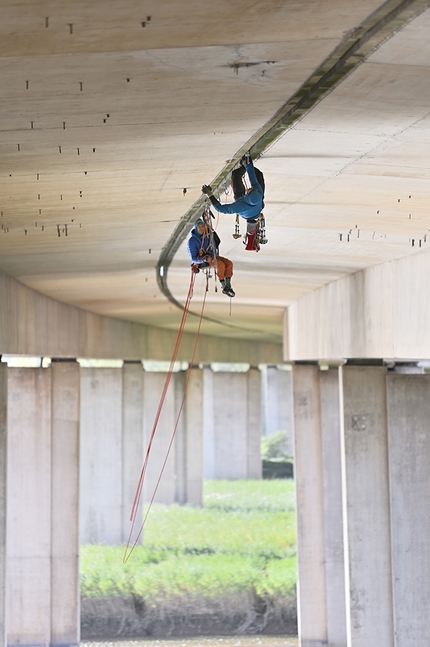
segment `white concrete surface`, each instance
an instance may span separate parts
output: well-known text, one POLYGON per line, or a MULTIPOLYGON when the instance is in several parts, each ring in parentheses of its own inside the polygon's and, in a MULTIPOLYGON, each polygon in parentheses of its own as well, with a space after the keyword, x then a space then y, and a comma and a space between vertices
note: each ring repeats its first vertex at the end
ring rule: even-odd
MULTIPOLYGON (((120 359, 169 359, 181 312, 160 293, 155 274, 156 263, 171 234, 200 195, 201 183, 211 181, 289 101, 341 43, 399 2, 332 0, 303 2, 262 0, 251 6, 225 0, 213 6, 198 0, 150 2, 143 11, 131 0, 85 3, 60 1, 49 6, 31 0, 4 6, 0 28, 1 131, 0 182, 0 352, 62 357, 116 357, 120 359)), ((428 328, 429 220, 428 209, 430 94, 428 81, 430 13, 428 0, 413 0, 399 17, 386 24, 351 61, 351 72, 299 118, 258 160, 267 184, 265 212, 269 242, 258 254, 246 254, 241 241, 232 238, 233 218, 219 218, 222 253, 233 259, 236 296, 232 304, 211 285, 197 361, 249 361, 251 365, 279 363, 284 321, 284 357, 285 361, 355 358, 430 359, 428 328)), ((399 581, 392 600, 391 546, 395 546, 393 568, 410 563, 401 546, 412 537, 390 522, 389 469, 398 474, 398 450, 406 440, 396 426, 388 430, 384 369, 349 367, 342 369, 343 482, 349 647, 393 647, 393 614, 397 612, 401 637, 408 621, 396 602, 405 582, 399 581)), ((51 388, 49 372, 12 370, 8 400, 8 497, 8 611, 10 644, 45 644, 50 641, 51 543, 51 388), (23 454, 30 468, 20 472, 23 454), (21 505, 28 515, 16 514, 21 505)), ((307 528, 324 534, 324 479, 319 386, 314 368, 299 366, 295 408, 296 444, 311 440, 300 450, 315 470, 308 475, 303 461, 298 475, 299 525, 302 529, 302 590, 309 591, 313 564, 316 589, 300 602, 304 640, 315 646, 328 632, 330 612, 324 601, 330 588, 321 561, 329 556, 322 539, 311 540, 307 528)), ((121 541, 124 515, 122 457, 123 430, 122 370, 102 380, 94 372, 81 401, 81 453, 87 461, 81 484, 89 496, 81 528, 96 542, 108 511, 116 529, 109 542, 121 541)), ((255 374, 248 377, 212 375, 214 425, 208 429, 215 458, 210 468, 215 476, 240 479, 253 474, 257 464, 255 422, 259 417, 255 374), (219 449, 217 434, 226 435, 238 460, 235 466, 219 449)), ((190 279, 189 260, 182 244, 168 273, 169 291, 182 304, 190 279)), ((174 395, 169 395, 149 476, 153 487, 174 417, 174 395)), ((144 374, 144 435, 149 436, 162 377, 144 374)), ((157 497, 169 503, 185 494, 175 486, 175 455, 171 456, 157 497)), ((189 360, 197 318, 191 318, 179 359, 189 360)), ((197 312, 203 296, 204 281, 199 276, 191 308, 197 312)), ((419 550, 428 528, 424 519, 413 538, 419 550)), ((423 480, 416 480, 404 494, 411 502, 423 480)), ((185 474, 186 434, 182 432, 181 468, 185 474)), ((412 436, 419 451, 420 425, 412 436)), ((424 467, 415 475, 425 481, 424 467)))
MULTIPOLYGON (((301 3, 269 1, 248 7, 224 1, 215 10, 198 0, 178 4, 167 0, 146 8, 142 17, 131 0, 109 3, 75 4, 72 17, 67 3, 61 0, 47 12, 37 0, 29 0, 25 17, 20 4, 6 6, 2 17, 0 79, 5 90, 0 128, 5 133, 0 166, 0 188, 5 200, 1 210, 0 269, 28 287, 64 305, 52 308, 2 275, 12 315, 1 314, 1 351, 61 356, 118 356, 140 360, 149 350, 160 357, 165 353, 161 333, 152 345, 139 325, 176 331, 181 312, 160 294, 154 270, 162 248, 189 208, 200 198, 201 183, 210 181, 258 134, 347 39, 359 34, 399 2, 325 0, 301 3), (117 319, 89 321, 88 312, 117 319), (82 309, 69 312, 66 304, 82 309)), ((223 350, 261 355, 257 362, 279 363, 254 351, 245 340, 265 341, 274 353, 281 343, 283 311, 314 291, 356 272, 420 254, 427 246, 428 116, 430 100, 427 81, 430 15, 427 0, 414 0, 392 21, 386 23, 351 61, 351 72, 310 110, 304 107, 299 119, 257 160, 266 177, 266 216, 269 242, 258 254, 245 254, 241 240, 232 239, 232 218, 219 218, 222 251, 234 261, 236 297, 230 318, 228 301, 211 287, 206 310, 212 320, 204 320, 203 335, 238 341, 223 350)), ((336 325, 336 332, 298 326, 301 338, 292 340, 291 357, 317 359, 334 338, 333 358, 354 350, 342 344, 342 332, 362 310, 359 291, 336 325), (310 339, 320 338, 317 350, 310 339)), ((183 303, 191 274, 184 244, 176 255, 168 277, 169 291, 183 303)), ((401 322, 393 317, 396 358, 410 353, 401 322)), ((199 361, 211 361, 216 351, 209 341, 199 351, 199 361)), ((372 325, 375 330, 384 329, 388 318, 376 309, 372 325)), ((205 281, 198 280, 192 309, 198 310, 205 281)), ((310 307, 308 321, 318 321, 318 311, 310 307)), ((373 301, 379 301, 378 288, 368 288, 373 301)), ((405 282, 416 286, 417 268, 405 282)), ((190 332, 198 325, 195 317, 190 323, 190 332)))

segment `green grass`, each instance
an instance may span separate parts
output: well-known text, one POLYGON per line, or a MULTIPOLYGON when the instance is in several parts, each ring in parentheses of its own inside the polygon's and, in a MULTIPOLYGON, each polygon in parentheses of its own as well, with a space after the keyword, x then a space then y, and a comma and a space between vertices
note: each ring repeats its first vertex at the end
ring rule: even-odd
POLYGON ((204 481, 204 507, 153 505, 144 530, 143 545, 136 548, 127 562, 123 564, 124 547, 92 546, 81 546, 81 591, 83 598, 97 598, 121 596, 138 596, 155 605, 159 599, 184 596, 212 598, 251 591, 262 597, 275 596, 292 597, 295 593, 296 571, 296 550, 294 496, 294 482, 289 480, 249 481, 204 481))

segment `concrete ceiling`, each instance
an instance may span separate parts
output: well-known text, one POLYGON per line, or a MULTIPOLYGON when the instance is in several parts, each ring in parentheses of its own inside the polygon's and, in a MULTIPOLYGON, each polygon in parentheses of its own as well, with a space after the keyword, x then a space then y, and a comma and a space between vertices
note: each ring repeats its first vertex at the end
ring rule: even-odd
MULTIPOLYGON (((425 1, 381 3, 376 0, 310 0, 305 3, 291 0, 221 1, 211 4, 200 0, 136 2, 132 0, 79 2, 26 0, 3 3, 0 29, 1 129, 0 150, 0 268, 42 294, 96 313, 175 330, 182 314, 172 301, 184 303, 191 274, 185 241, 171 258, 163 295, 155 267, 172 236, 188 233, 193 212, 200 207, 200 187, 229 169, 248 143, 258 143, 259 133, 346 39, 360 34, 359 26, 379 11, 386 17, 364 56, 357 57, 348 74, 321 91, 314 103, 270 144, 256 163, 266 176, 266 217, 269 242, 258 254, 246 253, 241 240, 233 240, 234 217, 220 216, 217 229, 222 241, 221 253, 234 261, 236 298, 231 302, 211 285, 207 300, 204 332, 217 335, 272 340, 281 339, 284 308, 308 292, 355 271, 410 254, 423 253, 429 241, 428 191, 430 175, 430 12, 425 1), (392 20, 391 11, 401 4, 406 9, 392 20)), ((204 289, 203 275, 197 275, 193 309, 198 312, 204 289)))

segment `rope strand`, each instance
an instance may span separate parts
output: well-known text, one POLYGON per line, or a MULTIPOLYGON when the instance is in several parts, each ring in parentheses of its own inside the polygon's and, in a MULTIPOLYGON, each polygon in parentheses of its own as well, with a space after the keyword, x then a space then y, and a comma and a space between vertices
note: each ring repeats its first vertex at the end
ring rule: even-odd
POLYGON ((184 308, 181 322, 169 369, 164 386, 151 434, 144 462, 139 479, 133 503, 130 519, 132 523, 126 547, 123 558, 123 563, 127 562, 136 546, 141 536, 149 513, 155 498, 170 452, 177 430, 181 414, 183 409, 196 351, 202 322, 208 287, 208 277, 206 277, 206 288, 204 294, 198 327, 191 359, 184 388, 183 396, 173 431, 161 469, 146 512, 141 525, 135 539, 131 544, 142 492, 143 484, 153 440, 172 375, 174 363, 177 356, 193 291, 195 280, 195 272, 192 273, 187 299, 184 308))

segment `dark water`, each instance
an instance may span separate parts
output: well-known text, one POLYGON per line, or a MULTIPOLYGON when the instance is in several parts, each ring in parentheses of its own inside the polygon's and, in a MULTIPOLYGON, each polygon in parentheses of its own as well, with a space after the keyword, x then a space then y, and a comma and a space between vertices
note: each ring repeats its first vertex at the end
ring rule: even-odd
POLYGON ((128 641, 92 642, 80 642, 81 647, 187 647, 298 647, 298 639, 294 637, 284 636, 236 636, 234 637, 208 637, 177 639, 160 639, 128 641))

